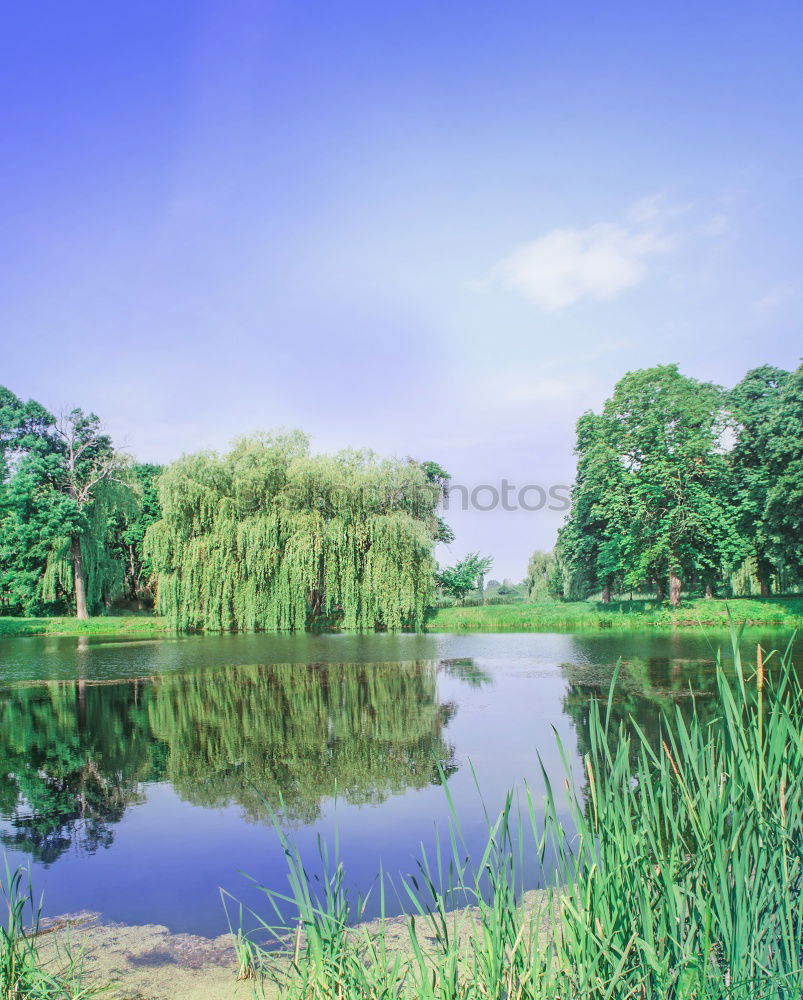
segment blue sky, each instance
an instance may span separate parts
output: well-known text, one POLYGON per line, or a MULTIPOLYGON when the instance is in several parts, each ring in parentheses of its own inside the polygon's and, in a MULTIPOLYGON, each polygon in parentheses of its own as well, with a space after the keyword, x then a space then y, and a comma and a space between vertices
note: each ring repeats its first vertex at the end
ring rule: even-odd
MULTIPOLYGON (((0 276, 1 383, 56 410, 78 404, 101 414, 111 432, 141 459, 163 461, 255 429, 300 425, 320 451, 350 445, 440 461, 459 483, 561 484, 573 479, 573 424, 583 409, 599 407, 621 373, 676 360, 688 374, 730 385, 759 363, 795 366, 802 352, 803 10, 797 3, 429 3, 203 2, 40 2, 3 8, 0 276)), ((452 514, 458 537, 443 560, 477 549, 495 555, 494 576, 522 577, 530 550, 551 545, 562 514, 496 511, 452 514)))

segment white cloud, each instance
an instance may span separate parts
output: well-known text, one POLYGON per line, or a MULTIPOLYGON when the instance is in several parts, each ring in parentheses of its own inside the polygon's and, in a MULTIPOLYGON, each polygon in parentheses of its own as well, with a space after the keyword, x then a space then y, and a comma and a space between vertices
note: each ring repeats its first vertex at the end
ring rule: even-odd
POLYGON ((675 248, 678 239, 664 230, 665 221, 685 211, 685 206, 676 208, 667 207, 660 197, 638 201, 629 211, 627 224, 599 224, 583 229, 555 229, 536 240, 518 248, 495 268, 495 274, 511 287, 545 310, 560 310, 586 297, 600 300, 609 299, 642 281, 647 272, 647 262, 653 256, 669 252, 675 248))

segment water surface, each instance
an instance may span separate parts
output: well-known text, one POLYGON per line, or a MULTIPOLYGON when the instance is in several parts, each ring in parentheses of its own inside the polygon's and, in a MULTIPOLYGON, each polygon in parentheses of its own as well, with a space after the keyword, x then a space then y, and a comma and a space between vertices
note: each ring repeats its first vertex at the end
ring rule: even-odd
MULTIPOLYGON (((164 924, 172 930, 215 935, 226 929, 219 886, 253 906, 260 898, 242 871, 275 890, 286 888, 285 866, 272 818, 278 815, 314 869, 318 835, 332 843, 337 828, 349 881, 363 893, 370 888, 381 863, 387 873, 411 872, 422 843, 429 849, 446 829, 448 809, 439 774, 447 774, 469 850, 480 851, 486 822, 471 770, 476 772, 488 809, 498 809, 508 788, 527 781, 537 802, 544 791, 537 753, 552 776, 562 775, 554 732, 576 757, 586 749, 589 698, 607 691, 617 658, 624 660, 615 711, 655 733, 660 710, 676 703, 688 708, 692 689, 711 710, 715 648, 730 649, 726 634, 685 632, 402 635, 198 636, 127 640, 94 637, 0 639, 0 839, 12 864, 30 863, 48 914, 90 909, 115 922, 164 924)), ((769 648, 787 645, 788 633, 757 630, 743 639, 750 659, 757 641, 769 648)), ((370 897, 365 915, 374 915, 377 901, 370 897)), ((389 910, 400 909, 391 892, 389 910)), ((533 885, 543 877, 532 868, 533 885)))

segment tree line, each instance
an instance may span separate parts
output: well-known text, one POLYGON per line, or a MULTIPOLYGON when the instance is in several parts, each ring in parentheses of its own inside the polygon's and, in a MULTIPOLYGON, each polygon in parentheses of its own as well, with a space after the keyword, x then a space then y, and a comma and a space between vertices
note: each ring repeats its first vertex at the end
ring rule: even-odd
POLYGON ((143 542, 148 526, 161 516, 156 484, 159 466, 135 463, 116 448, 96 415, 77 408, 58 417, 33 400, 24 401, 0 385, 0 610, 7 614, 41 615, 68 612, 83 618, 108 610, 117 599, 141 600, 149 594, 151 571, 143 557, 143 542))
MULTIPOLYGON (((438 514, 450 477, 436 462, 380 458, 368 451, 346 450, 333 455, 313 455, 302 432, 241 438, 226 453, 200 452, 163 467, 137 463, 114 445, 97 416, 77 408, 60 417, 0 386, 0 613, 22 615, 76 614, 81 619, 119 605, 151 604, 181 628, 295 629, 328 621, 348 628, 419 628, 437 592, 461 599, 480 586, 492 560, 474 552, 452 567, 437 567, 434 545, 454 536, 438 514)), ((683 591, 696 589, 712 595, 759 590, 765 597, 803 579, 803 366, 792 372, 768 366, 753 369, 731 390, 682 375, 675 364, 627 373, 599 414, 587 412, 577 421, 577 472, 569 517, 560 531, 554 553, 535 553, 527 573, 530 597, 580 598, 649 589, 677 606, 683 591)))
POLYGON ((791 372, 766 365, 752 370, 731 390, 682 375, 676 365, 665 365, 625 374, 599 413, 587 412, 577 421, 577 470, 570 514, 559 534, 552 568, 531 565, 531 573, 566 598, 579 598, 598 591, 606 603, 614 592, 653 589, 658 599, 677 607, 683 591, 695 588, 710 596, 750 590, 753 580, 763 597, 803 579, 803 365, 791 372))
POLYGON ((83 618, 110 610, 114 603, 155 600, 155 609, 181 628, 296 629, 330 620, 348 628, 420 628, 435 585, 434 544, 454 538, 438 513, 449 476, 436 462, 379 458, 369 451, 345 450, 334 455, 311 455, 307 437, 300 432, 240 438, 227 453, 200 452, 163 467, 138 464, 115 446, 96 415, 76 409, 60 417, 0 386, 0 606, 5 614, 44 615, 68 612, 83 618))

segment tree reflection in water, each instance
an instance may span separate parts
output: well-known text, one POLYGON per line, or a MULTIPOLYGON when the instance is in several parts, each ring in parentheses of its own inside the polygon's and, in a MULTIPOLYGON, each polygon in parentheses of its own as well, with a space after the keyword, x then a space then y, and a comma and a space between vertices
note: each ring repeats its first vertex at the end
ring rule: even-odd
POLYGON ((454 750, 444 732, 457 707, 438 698, 438 673, 445 672, 475 686, 489 679, 471 660, 441 662, 424 660, 373 664, 281 664, 242 666, 160 676, 122 683, 56 682, 8 688, 0 693, 0 813, 7 821, 1 842, 50 865, 72 846, 89 854, 112 843, 113 829, 129 806, 143 800, 145 783, 168 781, 185 801, 211 808, 239 804, 248 820, 265 821, 275 812, 286 821, 308 823, 319 817, 322 803, 335 792, 351 804, 377 803, 401 791, 439 782, 438 763, 448 776, 456 770, 454 750))

